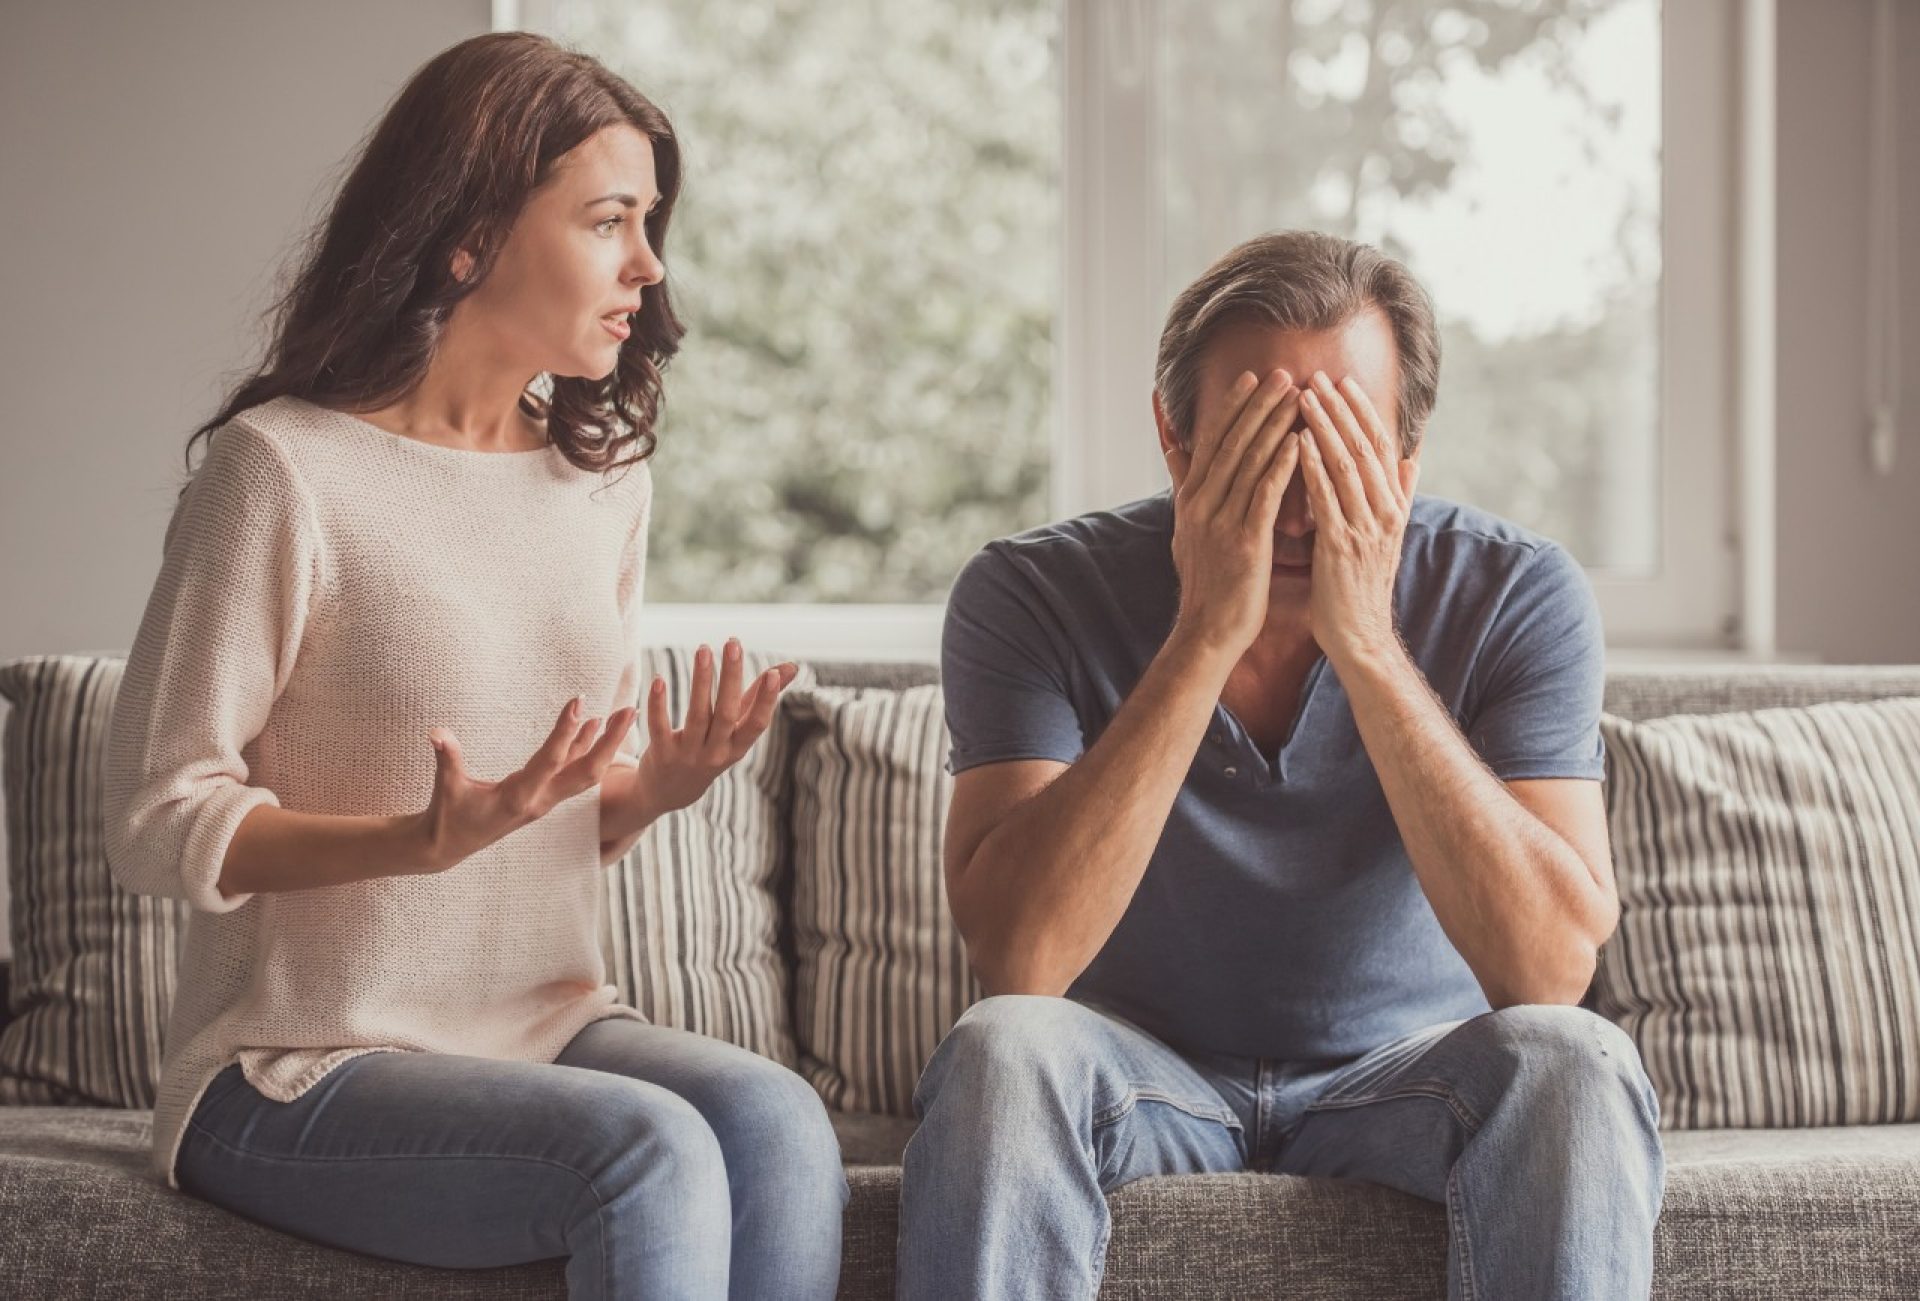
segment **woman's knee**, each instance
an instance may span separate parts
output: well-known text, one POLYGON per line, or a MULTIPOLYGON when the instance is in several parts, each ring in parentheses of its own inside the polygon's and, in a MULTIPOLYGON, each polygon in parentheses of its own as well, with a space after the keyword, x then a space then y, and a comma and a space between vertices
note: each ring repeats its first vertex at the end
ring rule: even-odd
POLYGON ((724 1156, 717 1136, 703 1115, 686 1100, 660 1087, 616 1076, 604 1076, 568 1090, 550 1112, 556 1133, 564 1134, 576 1167, 600 1202, 609 1202, 640 1187, 699 1204, 709 1200, 725 1206, 728 1186, 724 1156))
POLYGON ((745 1051, 702 1083, 699 1096, 690 1099, 706 1117, 731 1168, 754 1168, 762 1179, 769 1170, 810 1184, 822 1181, 844 1189, 844 1177, 838 1140, 823 1102, 812 1086, 795 1072, 773 1061, 745 1051))

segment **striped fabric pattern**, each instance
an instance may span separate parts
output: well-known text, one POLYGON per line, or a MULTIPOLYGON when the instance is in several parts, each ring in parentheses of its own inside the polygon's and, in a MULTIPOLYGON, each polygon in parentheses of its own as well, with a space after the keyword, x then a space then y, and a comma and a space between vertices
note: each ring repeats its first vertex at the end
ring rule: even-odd
POLYGON ((0 664, 0 692, 10 703, 4 739, 12 971, 8 1019, 0 1036, 0 1105, 91 1105, 139 1109, 153 1106, 188 908, 183 902, 134 895, 115 884, 107 866, 100 801, 107 727, 125 663, 120 657, 67 655, 27 657, 0 664))
POLYGON ((791 710, 802 723, 794 761, 794 853, 795 1023, 800 1042, 802 1072, 832 1109, 910 1116, 918 1074, 949 1027, 980 994, 948 905, 941 866, 941 841, 953 783, 943 764, 948 744, 940 687, 923 685, 900 690, 820 687, 788 696, 791 710))
MULTIPOLYGON (((791 800, 791 717, 783 706, 749 754, 717 780, 700 802, 657 820, 605 877, 602 942, 620 1002, 640 1010, 651 1021, 727 1040, 792 1067, 797 1060, 790 1010, 790 976, 781 936, 786 867, 785 825, 791 800)), ((656 674, 666 678, 671 719, 683 723, 690 694, 694 647, 653 648, 641 652, 641 697, 656 674)), ((742 665, 747 683, 783 658, 747 651, 742 665)), ((802 662, 782 701, 812 684, 811 670, 802 662)), ((644 713, 635 725, 642 752, 647 736, 644 713)))
POLYGON ((1664 1129, 1848 1125, 1920 1121, 1920 696, 1630 722, 1603 714, 1602 727, 1609 758, 1608 809, 1622 913, 1619 928, 1601 952, 1596 982, 1597 1009, 1632 1034, 1660 1098, 1664 1129))

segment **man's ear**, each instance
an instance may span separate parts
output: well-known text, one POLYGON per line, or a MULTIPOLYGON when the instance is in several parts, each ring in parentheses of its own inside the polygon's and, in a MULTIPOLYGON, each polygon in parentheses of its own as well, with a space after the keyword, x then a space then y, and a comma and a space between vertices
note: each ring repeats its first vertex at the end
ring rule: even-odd
POLYGON ((1174 430, 1166 412, 1160 392, 1156 389, 1151 392, 1152 409, 1163 455, 1170 450, 1188 450, 1184 442, 1174 430))

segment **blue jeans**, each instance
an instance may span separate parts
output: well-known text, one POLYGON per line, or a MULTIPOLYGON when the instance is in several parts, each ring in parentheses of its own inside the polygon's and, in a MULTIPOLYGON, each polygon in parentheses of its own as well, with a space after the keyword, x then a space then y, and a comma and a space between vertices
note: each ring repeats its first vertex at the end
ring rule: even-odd
POLYGON ((832 1297, 837 1287, 842 1211, 849 1193, 837 1141, 818 1096, 802 1079, 774 1062, 719 1040, 622 1018, 585 1026, 551 1065, 437 1053, 385 1052, 349 1059, 293 1103, 266 1100, 232 1064, 215 1077, 194 1111, 178 1155, 176 1175, 184 1190, 233 1212, 310 1240, 390 1259, 444 1267, 489 1267, 564 1256, 570 1298, 832 1297))
POLYGON ((1631 1038, 1607 1020, 1578 1007, 1527 1004, 1431 1026, 1354 1059, 1290 1064, 1268 1059, 1185 1056, 1113 1015, 1064 998, 998 995, 974 1004, 941 1043, 915 1091, 921 1123, 904 1157, 898 1285, 901 1298, 1092 1298, 1100 1288, 1110 1224, 1105 1194, 1144 1176, 1244 1170, 1364 1180, 1446 1204, 1449 1298, 1626 1299, 1650 1295, 1653 1233, 1665 1184, 1656 1101, 1631 1038))

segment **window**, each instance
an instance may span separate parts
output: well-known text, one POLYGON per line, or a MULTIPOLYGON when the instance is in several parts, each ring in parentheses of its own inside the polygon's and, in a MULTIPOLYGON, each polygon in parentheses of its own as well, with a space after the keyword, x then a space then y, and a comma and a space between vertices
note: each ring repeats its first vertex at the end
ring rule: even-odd
POLYGON ((1165 487, 1148 404, 1156 339, 1171 297, 1232 243, 1266 229, 1303 224, 1375 242, 1403 259, 1431 290, 1441 319, 1444 363, 1421 489, 1482 506, 1563 541, 1591 571, 1616 644, 1729 645, 1739 594, 1733 308, 1734 0, 1664 7, 1653 0, 1014 0, 968 5, 912 0, 856 5, 542 0, 499 14, 593 52, 663 104, 687 142, 688 185, 668 248, 689 343, 671 371, 648 594, 670 638, 725 635, 791 653, 932 656, 946 581, 985 539, 1165 487))

